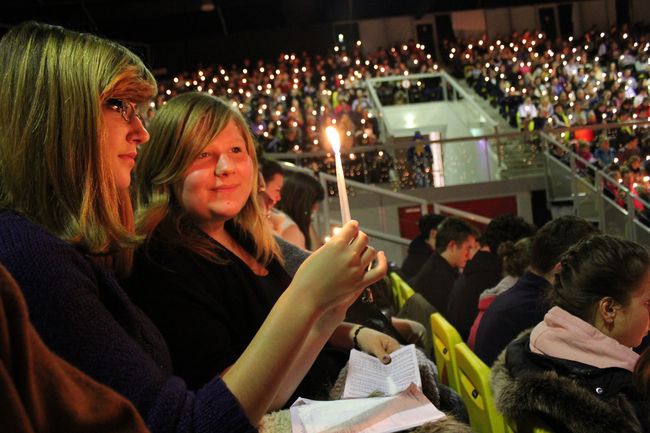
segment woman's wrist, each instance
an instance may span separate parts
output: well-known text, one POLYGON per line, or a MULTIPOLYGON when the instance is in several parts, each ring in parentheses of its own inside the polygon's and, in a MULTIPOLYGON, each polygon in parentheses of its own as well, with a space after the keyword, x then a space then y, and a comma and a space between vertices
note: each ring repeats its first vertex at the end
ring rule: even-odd
POLYGON ((299 287, 296 283, 292 282, 282 294, 276 303, 276 306, 281 305, 285 306, 288 308, 300 311, 302 317, 313 323, 314 325, 318 323, 326 311, 315 300, 306 287, 299 287))
POLYGON ((362 325, 360 325, 355 328, 352 339, 353 344, 353 348, 357 350, 362 351, 362 349, 359 343, 358 339, 360 331, 366 327, 362 325))

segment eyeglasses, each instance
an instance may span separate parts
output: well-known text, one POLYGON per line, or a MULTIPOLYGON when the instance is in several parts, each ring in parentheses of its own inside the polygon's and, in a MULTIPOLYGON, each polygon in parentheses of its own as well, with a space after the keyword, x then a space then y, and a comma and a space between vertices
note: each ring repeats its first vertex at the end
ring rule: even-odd
POLYGON ((107 107, 119 113, 124 120, 129 123, 133 120, 134 116, 144 123, 143 116, 138 110, 137 106, 133 103, 125 100, 113 98, 108 98, 105 103, 107 107))

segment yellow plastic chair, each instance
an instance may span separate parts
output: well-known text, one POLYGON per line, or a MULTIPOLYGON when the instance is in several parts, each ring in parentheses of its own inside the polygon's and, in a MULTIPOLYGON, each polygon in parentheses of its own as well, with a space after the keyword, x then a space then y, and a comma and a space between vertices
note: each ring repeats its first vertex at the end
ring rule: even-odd
POLYGON ((489 381, 490 375, 490 368, 464 343, 455 344, 455 350, 459 384, 460 388, 459 392, 465 404, 469 415, 471 427, 478 433, 506 433, 506 425, 502 416, 495 408, 489 381))
POLYGON ((396 308, 396 311, 398 311, 403 307, 406 302, 415 292, 396 272, 392 272, 389 274, 391 285, 391 289, 393 296, 394 304, 396 308))
POLYGON ((457 330, 439 313, 433 313, 430 318, 433 342, 434 353, 440 381, 444 384, 459 392, 459 386, 456 363, 456 355, 454 349, 455 345, 462 342, 462 340, 457 330))

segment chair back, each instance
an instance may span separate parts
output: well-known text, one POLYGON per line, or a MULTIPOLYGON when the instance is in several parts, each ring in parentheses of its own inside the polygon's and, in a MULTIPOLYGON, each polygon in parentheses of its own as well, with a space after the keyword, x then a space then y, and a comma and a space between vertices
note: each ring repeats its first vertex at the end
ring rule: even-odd
POLYGON ((490 385, 490 368, 464 343, 459 343, 455 347, 458 376, 460 388, 459 392, 466 406, 469 415, 471 427, 478 433, 506 433, 506 426, 503 417, 496 410, 490 385))
POLYGON ((459 388, 456 363, 456 355, 454 349, 454 345, 463 342, 457 330, 439 313, 433 313, 430 317, 433 345, 436 364, 440 380, 443 384, 447 385, 456 391, 460 392, 459 388))
POLYGON ((406 302, 415 292, 406 281, 403 280, 398 273, 392 271, 389 275, 391 283, 391 289, 394 299, 395 311, 399 311, 403 307, 406 302))

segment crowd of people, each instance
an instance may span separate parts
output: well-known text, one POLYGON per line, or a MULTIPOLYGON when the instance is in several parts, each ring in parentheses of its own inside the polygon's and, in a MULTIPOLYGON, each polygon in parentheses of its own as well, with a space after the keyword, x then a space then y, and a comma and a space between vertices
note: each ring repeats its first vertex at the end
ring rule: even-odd
MULTIPOLYGON (((592 30, 581 36, 550 39, 542 32, 528 31, 493 40, 486 38, 463 41, 449 45, 449 59, 456 68, 462 68, 465 77, 478 93, 489 99, 510 122, 514 126, 531 130, 549 127, 563 127, 623 122, 639 119, 647 120, 650 116, 649 76, 650 33, 633 32, 625 26, 607 31, 592 30)), ((587 129, 574 132, 574 138, 592 143, 595 135, 587 129)), ((620 143, 615 136, 610 138, 617 148, 620 143)), ((629 130, 618 133, 629 135, 629 130)))
MULTIPOLYGON (((408 80, 409 75, 435 72, 439 69, 429 53, 431 47, 410 40, 367 53, 360 41, 336 45, 331 52, 323 55, 303 53, 282 53, 273 61, 245 59, 241 65, 224 66, 220 65, 207 66, 191 72, 182 72, 159 83, 158 96, 149 111, 150 116, 168 100, 178 94, 196 91, 208 93, 228 100, 239 109, 249 122, 258 145, 265 153, 291 153, 299 155, 303 153, 324 151, 327 155, 320 157, 300 158, 300 165, 319 171, 334 173, 334 159, 325 135, 325 128, 333 124, 340 132, 342 150, 349 150, 356 146, 373 146, 380 143, 380 129, 376 109, 365 85, 365 79, 376 77, 403 76, 406 80, 390 81, 376 86, 375 90, 381 105, 391 105, 442 100, 443 92, 439 78, 408 80)), ((391 183, 400 188, 409 188, 432 185, 429 162, 427 170, 416 168, 411 176, 401 177, 399 173, 409 173, 406 166, 415 159, 411 154, 400 157, 378 150, 351 155, 343 161, 347 178, 368 183, 391 183)))
MULTIPOLYGON (((549 39, 543 32, 524 32, 491 41, 487 38, 445 42, 447 68, 464 77, 477 92, 491 101, 513 126, 529 131, 586 126, 571 133, 561 132, 558 138, 571 145, 574 151, 602 168, 609 168, 616 156, 619 168, 628 165, 628 160, 616 155, 633 136, 638 136, 642 159, 646 157, 650 147, 647 127, 630 126, 601 132, 588 129, 590 125, 621 123, 650 118, 649 63, 650 38, 642 30, 632 31, 625 26, 605 32, 592 30, 579 37, 549 39), (599 150, 603 141, 607 141, 604 153, 599 150)), ((375 110, 364 83, 368 77, 407 76, 417 73, 438 71, 438 67, 424 45, 410 41, 365 54, 361 41, 337 44, 332 52, 322 55, 281 53, 275 61, 244 60, 241 65, 216 65, 178 74, 160 82, 157 97, 150 114, 175 95, 190 91, 201 91, 223 97, 236 105, 248 120, 259 147, 268 152, 301 153, 330 150, 324 135, 324 128, 334 123, 341 131, 343 149, 379 143, 380 132, 375 110)), ((370 151, 344 159, 345 174, 351 179, 375 183, 393 183, 395 187, 410 188, 432 185, 430 170, 420 169, 411 152, 395 155, 381 151, 370 151)), ((442 100, 442 90, 439 79, 390 81, 376 87, 377 96, 383 105, 442 100)), ((300 159, 300 164, 321 171, 334 172, 333 156, 324 157, 300 159)))
MULTIPOLYGON (((378 142, 379 126, 365 84, 368 78, 431 72, 439 70, 425 46, 411 41, 366 53, 360 41, 337 44, 332 52, 322 55, 303 53, 282 53, 273 61, 245 59, 241 65, 224 66, 220 65, 209 66, 190 72, 182 72, 167 80, 161 81, 155 107, 159 107, 178 94, 193 91, 205 92, 230 100, 250 122, 252 131, 262 148, 270 152, 308 152, 330 150, 324 132, 324 128, 334 123, 342 132, 342 148, 346 149, 356 145, 372 145, 378 142)), ((407 88, 390 84, 377 87, 378 98, 387 105, 440 98, 439 82, 426 82, 407 88)))
MULTIPOLYGON (((597 130, 588 128, 592 126, 650 120, 650 34, 639 27, 635 32, 624 26, 606 31, 592 30, 581 36, 551 39, 542 32, 514 33, 508 38, 467 40, 449 46, 448 59, 457 69, 461 69, 465 77, 478 93, 489 100, 514 127, 534 133, 539 130, 553 133, 560 142, 584 160, 602 170, 626 189, 619 188, 611 181, 606 184, 605 193, 622 207, 628 209, 627 196, 650 198, 649 180, 647 162, 650 158, 650 126, 626 125, 616 128, 597 130), (553 132, 554 128, 578 128, 571 131, 553 132)), ((569 164, 568 152, 558 146, 552 146, 550 152, 564 163, 569 164)), ((633 199, 634 207, 641 218, 647 221, 650 211, 639 200, 633 199)), ((581 161, 577 161, 576 168, 580 174, 594 178, 594 171, 581 161)))
MULTIPOLYGON (((259 164, 249 120, 232 102, 206 92, 187 92, 169 99, 147 123, 138 108, 156 96, 157 82, 138 57, 117 43, 51 25, 28 22, 9 30, 0 42, 0 131, 0 402, 0 425, 12 431, 255 432, 266 412, 286 407, 298 395, 318 398, 328 394, 352 348, 367 352, 387 364, 402 341, 421 341, 424 326, 403 318, 389 321, 385 332, 347 320, 348 309, 358 302, 365 289, 382 280, 389 266, 385 254, 375 251, 355 220, 347 223, 322 246, 312 240, 306 215, 313 211, 325 193, 305 180, 297 187, 271 164, 259 164), (302 237, 284 233, 293 223, 302 237), (301 246, 292 245, 275 235, 283 233, 301 246), (300 208, 285 203, 302 196, 300 208), (276 226, 272 215, 285 219, 276 226)), ((634 352, 650 328, 650 256, 645 246, 601 234, 588 222, 577 217, 560 217, 536 230, 521 218, 508 215, 495 218, 482 233, 466 221, 451 217, 423 221, 412 269, 414 288, 430 308, 443 312, 467 336, 475 326, 474 351, 494 368, 497 406, 509 416, 539 415, 572 431, 650 431, 647 358, 634 352), (548 409, 558 396, 579 398, 585 410, 569 413, 548 409), (540 378, 552 384, 547 392, 525 399, 540 378), (526 254, 525 238, 530 238, 530 265, 515 265, 517 253, 526 254), (494 297, 477 322, 483 291, 494 297), (585 420, 580 415, 592 411, 597 415, 585 420)), ((429 398, 450 416, 418 431, 470 433, 462 400, 433 376, 429 398)), ((417 360, 433 368, 430 358, 417 360)))

